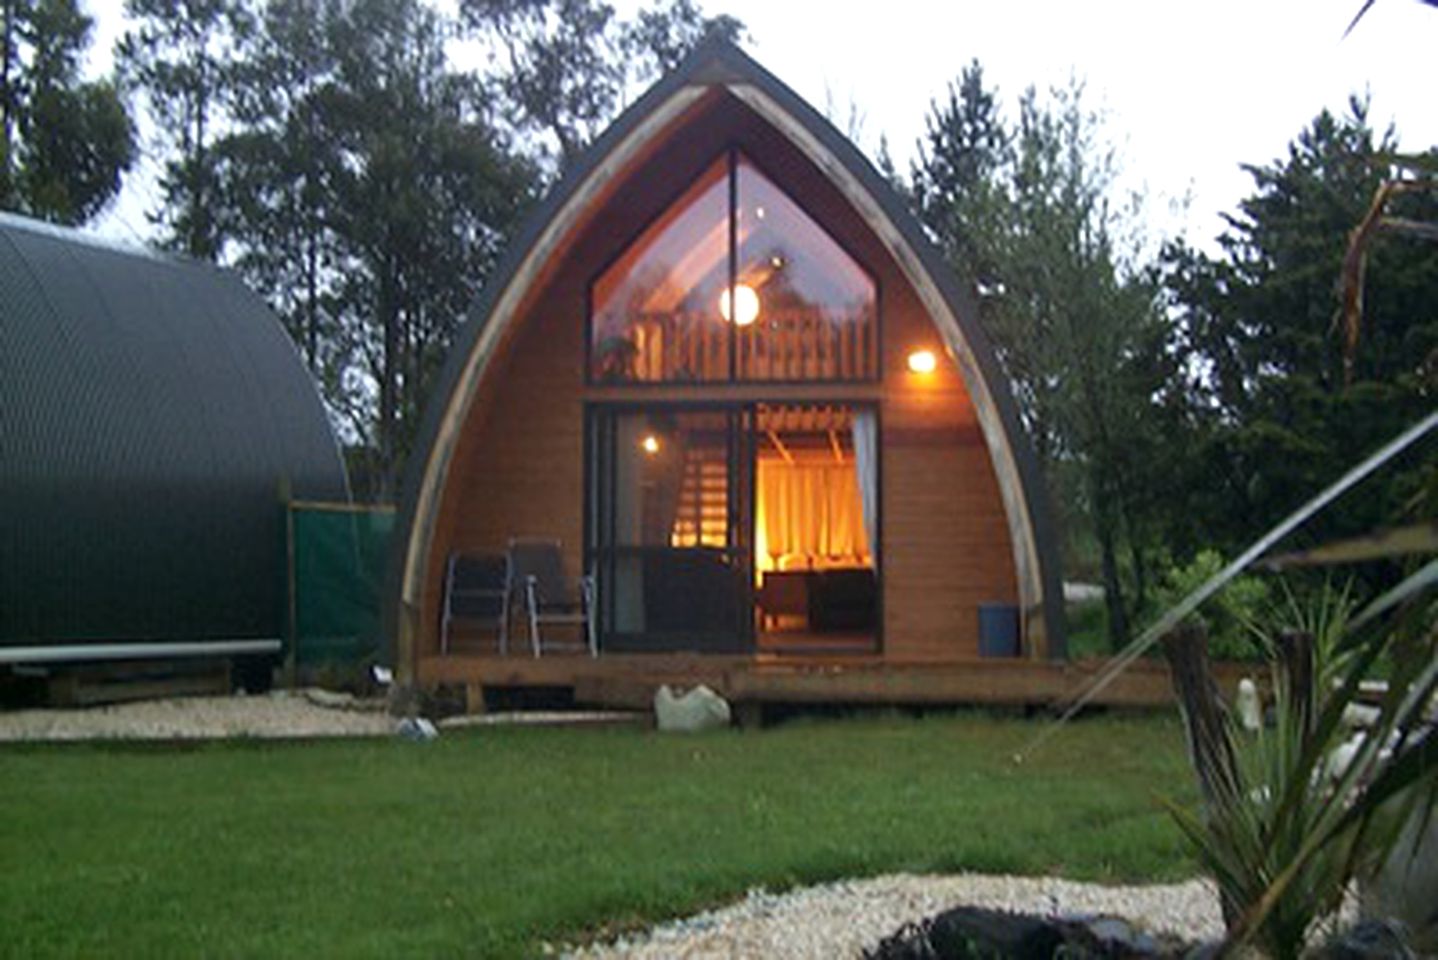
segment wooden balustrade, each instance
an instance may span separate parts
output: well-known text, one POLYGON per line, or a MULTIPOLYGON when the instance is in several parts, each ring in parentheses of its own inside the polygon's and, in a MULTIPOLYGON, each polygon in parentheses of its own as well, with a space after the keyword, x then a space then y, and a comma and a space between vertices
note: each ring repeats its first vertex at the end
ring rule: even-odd
POLYGON ((630 325, 634 356, 627 380, 645 382, 728 381, 731 377, 731 351, 738 351, 733 365, 734 379, 765 381, 834 381, 872 379, 878 376, 877 324, 870 309, 840 316, 813 310, 774 312, 749 326, 735 329, 709 315, 669 314, 644 316, 630 325))

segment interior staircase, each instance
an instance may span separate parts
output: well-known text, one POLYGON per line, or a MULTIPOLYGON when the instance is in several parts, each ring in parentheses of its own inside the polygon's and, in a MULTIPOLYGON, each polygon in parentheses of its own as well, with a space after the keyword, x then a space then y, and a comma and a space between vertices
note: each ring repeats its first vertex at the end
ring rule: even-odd
POLYGON ((723 547, 727 545, 728 503, 728 467, 724 449, 706 446, 686 450, 684 473, 681 485, 675 523, 671 535, 671 545, 678 547, 712 546, 723 547))

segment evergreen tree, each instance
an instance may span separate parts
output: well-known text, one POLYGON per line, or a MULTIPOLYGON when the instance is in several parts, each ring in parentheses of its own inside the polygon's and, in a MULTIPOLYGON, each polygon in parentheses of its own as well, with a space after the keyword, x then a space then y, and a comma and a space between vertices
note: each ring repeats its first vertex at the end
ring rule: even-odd
POLYGON ((234 68, 233 129, 218 143, 223 194, 227 197, 231 230, 237 249, 235 265, 280 314, 314 374, 334 392, 340 358, 335 349, 335 287, 344 244, 334 225, 334 179, 342 163, 327 110, 339 71, 329 34, 339 15, 338 0, 270 0, 260 15, 257 27, 238 51, 234 68))
POLYGON ((673 67, 697 44, 714 35, 737 41, 743 36, 743 23, 730 16, 705 17, 694 0, 674 0, 640 11, 633 21, 618 19, 612 6, 602 0, 460 0, 462 19, 473 35, 502 52, 502 63, 489 78, 507 105, 508 118, 518 133, 533 138, 543 162, 554 173, 561 173, 619 111, 631 87, 673 67))
MULTIPOLYGON (((1230 549, 1245 543, 1433 407, 1438 374, 1438 245, 1382 234, 1369 252, 1363 326, 1351 382, 1346 382, 1337 290, 1349 231, 1363 218, 1378 184, 1392 172, 1385 157, 1396 145, 1392 130, 1380 136, 1368 125, 1365 103, 1354 100, 1346 117, 1324 111, 1290 144, 1287 156, 1268 165, 1246 167, 1255 189, 1231 218, 1214 257, 1178 244, 1166 251, 1167 284, 1191 354, 1202 363, 1192 387, 1202 416, 1197 477, 1189 484, 1208 521, 1205 533, 1230 549)), ((1374 479, 1367 496, 1346 499, 1308 528, 1313 536, 1330 537, 1372 529, 1388 521, 1417 486, 1423 465, 1411 461, 1407 467, 1374 479)), ((1432 195, 1408 194, 1395 200, 1394 214, 1416 220, 1438 220, 1438 203, 1432 195)))
POLYGON ((1154 515, 1165 434, 1160 425, 1175 419, 1168 398, 1183 394, 1170 388, 1177 375, 1170 327, 1158 306, 1158 291, 1150 272, 1122 247, 1130 225, 1113 203, 1116 162, 1103 142, 1098 118, 1085 108, 1077 82, 1043 100, 1030 88, 1020 100, 1018 122, 1012 129, 1003 122, 995 94, 984 86, 980 64, 972 63, 933 109, 911 176, 911 195, 916 211, 955 268, 979 293, 980 317, 1004 365, 1066 529, 1070 562, 1080 560, 1094 542, 1107 603, 1110 640, 1116 645, 1126 641, 1132 610, 1143 605, 1157 548, 1154 515))
POLYGON ((92 21, 73 0, 0 0, 0 207, 64 224, 80 224, 96 215, 119 190, 122 175, 134 160, 134 139, 130 120, 113 81, 83 81, 79 65, 90 40, 92 21))
POLYGON ((151 216, 165 228, 162 245, 200 260, 219 260, 224 240, 223 199, 220 190, 219 160, 213 145, 229 128, 235 50, 253 27, 253 15, 243 0, 125 0, 125 15, 136 24, 116 44, 115 59, 124 83, 145 101, 159 148, 165 158, 160 179, 161 205, 151 216))
POLYGON ((475 79, 449 71, 443 49, 450 32, 439 15, 412 0, 357 0, 334 30, 338 80, 330 106, 336 141, 348 158, 335 180, 335 227, 345 240, 345 257, 359 269, 347 270, 337 293, 345 309, 341 336, 363 377, 375 385, 373 445, 391 481, 406 452, 431 376, 443 360, 455 329, 532 195, 532 169, 511 155, 475 104, 480 101, 475 79))

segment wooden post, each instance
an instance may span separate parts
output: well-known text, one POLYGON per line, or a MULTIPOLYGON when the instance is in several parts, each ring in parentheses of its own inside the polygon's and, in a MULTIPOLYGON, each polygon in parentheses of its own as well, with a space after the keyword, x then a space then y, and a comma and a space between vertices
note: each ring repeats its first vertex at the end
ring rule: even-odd
POLYGON ((296 546, 294 520, 294 501, 290 478, 284 475, 280 481, 280 498, 285 514, 286 560, 286 601, 288 642, 286 648, 284 671, 286 686, 292 689, 297 686, 297 652, 298 642, 296 546))
POLYGON ((1314 707, 1314 647, 1312 635, 1304 632, 1292 630, 1285 630, 1279 633, 1276 644, 1280 668, 1280 682, 1286 686, 1287 710, 1291 713, 1306 741, 1312 731, 1315 718, 1314 707))

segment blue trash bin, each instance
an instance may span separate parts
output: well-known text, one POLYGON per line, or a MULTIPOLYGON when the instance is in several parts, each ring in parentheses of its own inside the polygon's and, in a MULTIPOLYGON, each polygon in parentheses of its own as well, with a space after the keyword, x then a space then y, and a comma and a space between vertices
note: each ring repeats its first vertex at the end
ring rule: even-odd
POLYGON ((1017 657, 1020 653, 1019 615, 1017 606, 1010 604, 989 603, 980 605, 978 609, 979 627, 979 653, 981 657, 1017 657))

